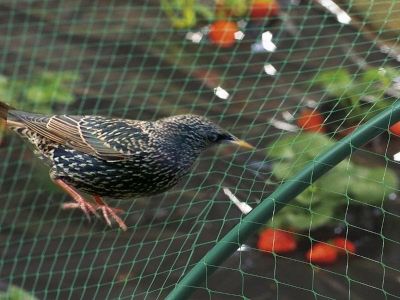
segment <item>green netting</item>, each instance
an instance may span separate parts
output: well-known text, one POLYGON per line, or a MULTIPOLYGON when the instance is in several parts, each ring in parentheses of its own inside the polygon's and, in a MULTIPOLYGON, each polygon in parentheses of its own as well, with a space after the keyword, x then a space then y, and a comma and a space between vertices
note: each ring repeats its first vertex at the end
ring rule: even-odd
POLYGON ((398 97, 400 93, 398 27, 400 5, 395 0, 367 1, 279 1, 280 13, 273 17, 255 19, 249 14, 250 0, 98 1, 72 1, 1 1, 0 6, 0 100, 26 111, 51 114, 95 114, 133 119, 151 120, 183 113, 204 115, 257 148, 251 151, 230 146, 221 146, 202 155, 185 178, 169 192, 149 198, 129 201, 107 200, 108 204, 124 209, 123 219, 129 228, 126 232, 95 218, 88 222, 81 210, 61 210, 61 204, 72 199, 50 181, 47 169, 20 138, 10 133, 0 133, 0 249, 0 299, 188 299, 273 299, 277 298, 380 299, 400 298, 399 226, 398 157, 400 138, 387 129, 400 120, 398 97), (335 237, 344 237, 356 244, 356 255, 344 254, 331 264, 309 263, 305 253, 316 243, 331 243, 335 237), (258 248, 259 231, 267 227, 282 229, 296 237, 297 249, 289 253, 262 252, 258 248), (230 47, 216 46, 209 34, 211 23, 222 19, 234 22, 239 28, 230 47), (319 113, 324 121, 309 130, 299 128, 299 119, 310 109, 319 113), (255 209, 247 215, 232 201, 233 197, 255 209))

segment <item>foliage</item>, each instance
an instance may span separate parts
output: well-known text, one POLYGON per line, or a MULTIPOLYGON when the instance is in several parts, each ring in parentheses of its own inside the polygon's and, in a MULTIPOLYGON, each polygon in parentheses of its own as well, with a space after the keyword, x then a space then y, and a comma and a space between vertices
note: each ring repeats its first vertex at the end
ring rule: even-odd
MULTIPOLYGON (((340 213, 345 205, 355 205, 366 204, 380 206, 387 195, 396 191, 398 184, 398 179, 394 172, 387 168, 380 167, 374 168, 354 163, 351 159, 343 161, 318 180, 296 198, 272 219, 273 226, 277 228, 295 228, 299 230, 314 229, 343 218, 340 213)), ((278 180, 287 181, 316 157, 334 145, 336 141, 320 133, 306 132, 295 136, 289 135, 274 142, 269 148, 268 157, 275 158, 272 162, 273 173, 278 180)))
POLYGON ((372 118, 378 113, 393 103, 398 97, 400 92, 398 87, 399 71, 391 68, 368 69, 356 74, 351 74, 349 70, 342 68, 320 72, 310 81, 309 86, 317 85, 322 86, 330 98, 334 99, 338 102, 331 102, 331 106, 338 110, 342 111, 346 115, 346 119, 355 124, 372 118))
POLYGON ((278 2, 274 0, 215 0, 215 5, 204 5, 194 0, 161 0, 161 7, 169 19, 173 27, 177 29, 186 29, 194 26, 201 20, 211 23, 217 20, 231 20, 247 18, 254 19, 260 18, 277 17, 280 8, 278 2))
POLYGON ((35 297, 26 291, 19 287, 14 285, 9 285, 6 291, 0 291, 0 300, 37 300, 39 299, 35 297))
POLYGON ((35 74, 28 80, 12 79, 0 74, 0 98, 5 102, 21 110, 32 111, 43 113, 50 113, 52 110, 51 103, 70 103, 75 101, 75 96, 71 88, 72 84, 80 80, 80 76, 72 72, 45 72, 35 74))

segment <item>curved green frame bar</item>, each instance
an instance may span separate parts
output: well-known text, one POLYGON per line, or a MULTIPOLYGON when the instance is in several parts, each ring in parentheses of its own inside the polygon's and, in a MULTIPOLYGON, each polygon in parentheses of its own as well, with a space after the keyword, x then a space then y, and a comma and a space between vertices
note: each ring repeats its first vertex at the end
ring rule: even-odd
POLYGON ((175 287, 166 298, 168 300, 186 300, 202 285, 205 280, 227 260, 247 239, 258 231, 260 227, 269 221, 272 217, 277 212, 319 178, 334 167, 353 152, 375 137, 387 130, 392 125, 400 120, 400 101, 398 101, 363 125, 359 127, 351 134, 339 141, 331 148, 318 157, 289 180, 263 201, 254 209, 210 250, 194 267, 175 287))

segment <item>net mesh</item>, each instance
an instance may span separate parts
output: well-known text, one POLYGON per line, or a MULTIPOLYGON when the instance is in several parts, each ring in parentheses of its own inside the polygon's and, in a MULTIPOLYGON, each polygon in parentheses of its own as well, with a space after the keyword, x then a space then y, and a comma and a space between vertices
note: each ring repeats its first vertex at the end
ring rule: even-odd
MULTIPOLYGON (((400 13, 400 5, 396 0, 364 1, 279 1, 280 10, 277 15, 258 19, 250 16, 249 9, 254 3, 243 0, 210 1, 204 0, 142 1, 40 1, 2 1, 0 5, 0 39, 1 51, 0 100, 26 111, 39 113, 97 114, 112 117, 147 120, 186 113, 203 115, 257 148, 251 151, 230 146, 222 146, 207 152, 198 159, 187 176, 173 189, 162 195, 129 201, 107 200, 108 204, 122 208, 126 213, 122 216, 128 227, 127 232, 94 218, 89 223, 81 210, 61 210, 61 204, 72 199, 51 182, 47 169, 20 138, 10 133, 1 133, 0 160, 0 201, 1 293, 10 299, 32 298, 45 299, 164 299, 196 264, 236 225, 242 222, 246 211, 234 204, 234 198, 254 208, 316 157, 336 144, 356 127, 371 119, 394 103, 399 95, 399 53, 397 20, 400 13), (233 21, 238 27, 230 48, 216 45, 227 40, 227 35, 214 39, 209 32, 212 23, 223 18, 233 21)), ((398 165, 395 157, 400 139, 387 128, 383 134, 371 137, 370 143, 354 152, 320 180, 313 184, 264 224, 257 224, 258 228, 278 228, 294 236, 298 249, 289 253, 259 251, 259 234, 252 236, 196 289, 190 299, 238 299, 303 298, 368 299, 399 298, 399 244, 398 165), (355 244, 357 253, 341 255, 333 264, 309 263, 305 253, 316 243, 329 244, 337 237, 343 237, 355 244)))

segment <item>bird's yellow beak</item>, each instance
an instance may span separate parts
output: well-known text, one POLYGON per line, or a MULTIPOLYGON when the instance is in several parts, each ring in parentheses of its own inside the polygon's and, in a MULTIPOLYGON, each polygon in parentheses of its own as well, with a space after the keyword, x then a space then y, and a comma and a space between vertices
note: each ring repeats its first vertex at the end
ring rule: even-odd
POLYGON ((249 149, 255 149, 255 147, 248 143, 242 140, 238 139, 235 140, 230 142, 232 142, 232 143, 237 145, 241 147, 243 147, 249 149))

